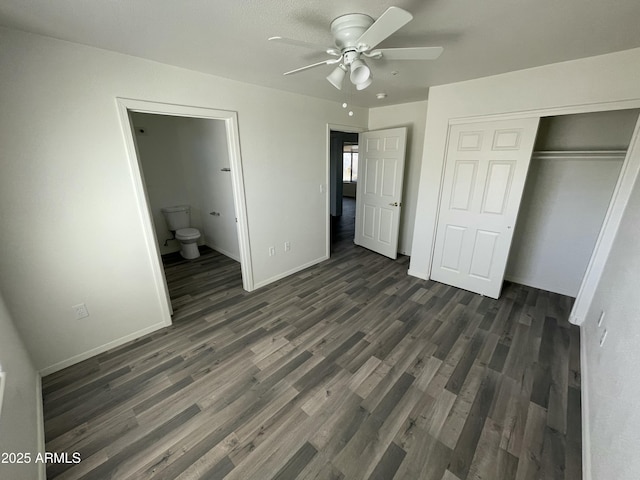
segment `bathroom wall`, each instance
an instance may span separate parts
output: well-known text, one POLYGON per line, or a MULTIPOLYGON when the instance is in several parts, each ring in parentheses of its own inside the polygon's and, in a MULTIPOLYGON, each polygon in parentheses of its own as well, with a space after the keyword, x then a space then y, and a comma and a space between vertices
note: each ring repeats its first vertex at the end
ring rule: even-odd
POLYGON ((199 216, 205 244, 214 249, 238 261, 240 260, 238 236, 234 201, 233 197, 231 172, 223 169, 230 169, 225 123, 219 120, 180 118, 182 127, 179 131, 183 147, 185 168, 188 173, 188 188, 193 208, 199 216))
POLYGON ((239 261, 239 250, 230 172, 221 171, 229 166, 225 123, 221 120, 200 119, 137 113, 132 114, 137 144, 150 206, 153 217, 157 241, 162 254, 179 251, 178 240, 170 240, 171 234, 168 229, 161 208, 168 206, 187 204, 191 206, 191 225, 201 231, 200 245, 205 244, 239 261))
MULTIPOLYGON (((133 113, 131 117, 135 128, 139 159, 143 175, 150 209, 152 213, 158 245, 162 254, 178 251, 179 247, 177 241, 173 240, 164 245, 165 240, 171 236, 161 211, 161 207, 185 204, 191 204, 187 186, 187 173, 184 167, 183 159, 180 153, 181 147, 178 129, 179 123, 170 117, 149 114, 133 113)), ((200 228, 200 216, 194 209, 192 213, 191 222, 194 227, 200 228)))

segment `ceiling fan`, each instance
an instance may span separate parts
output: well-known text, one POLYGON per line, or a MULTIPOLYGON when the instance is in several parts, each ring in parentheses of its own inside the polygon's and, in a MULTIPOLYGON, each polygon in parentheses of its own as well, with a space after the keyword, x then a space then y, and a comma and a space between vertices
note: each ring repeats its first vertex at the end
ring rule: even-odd
POLYGON ((384 48, 380 49, 374 48, 380 43, 412 20, 413 16, 408 12, 400 8, 391 6, 375 21, 366 14, 353 13, 340 16, 331 22, 330 29, 334 39, 335 47, 328 48, 307 42, 276 36, 267 40, 317 50, 319 49, 336 58, 332 58, 286 72, 283 75, 293 74, 324 65, 337 65, 334 70, 325 78, 336 88, 341 91, 346 73, 350 71, 349 78, 359 91, 367 88, 372 82, 373 78, 370 67, 365 63, 365 58, 375 60, 383 58, 391 60, 433 60, 439 57, 444 48, 440 47, 384 48))

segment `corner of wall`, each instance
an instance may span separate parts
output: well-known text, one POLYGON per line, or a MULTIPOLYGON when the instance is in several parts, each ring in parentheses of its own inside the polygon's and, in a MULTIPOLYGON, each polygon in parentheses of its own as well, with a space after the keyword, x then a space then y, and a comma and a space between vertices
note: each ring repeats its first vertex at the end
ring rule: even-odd
POLYGON ((582 428, 582 480, 592 480, 591 469, 591 451, 589 411, 588 392, 587 357, 586 342, 582 335, 586 331, 581 326, 580 357, 580 364, 581 406, 582 428))
MULTIPOLYGON (((43 454, 46 450, 46 446, 44 426, 43 398, 42 389, 42 377, 40 373, 36 373, 36 402, 37 406, 36 415, 38 431, 37 434, 37 439, 38 451, 43 454)), ((46 463, 39 463, 38 468, 38 480, 46 480, 46 463)))

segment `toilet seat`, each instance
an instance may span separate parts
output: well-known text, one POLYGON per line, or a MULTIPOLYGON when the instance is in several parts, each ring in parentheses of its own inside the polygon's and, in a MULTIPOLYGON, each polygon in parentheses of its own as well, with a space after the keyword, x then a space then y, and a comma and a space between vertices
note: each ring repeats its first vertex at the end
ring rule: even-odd
POLYGON ((192 240, 196 239, 200 237, 200 230, 193 228, 184 228, 176 231, 175 236, 176 240, 192 240))

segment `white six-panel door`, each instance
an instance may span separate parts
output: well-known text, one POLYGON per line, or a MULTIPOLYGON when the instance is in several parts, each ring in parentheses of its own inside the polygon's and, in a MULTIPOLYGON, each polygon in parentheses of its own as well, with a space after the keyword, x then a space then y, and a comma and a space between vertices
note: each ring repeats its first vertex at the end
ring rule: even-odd
POLYGON ((361 133, 359 137, 358 170, 358 180, 356 198, 356 210, 355 243, 388 257, 395 259, 397 254, 406 143, 406 127, 361 133))
POLYGON ((499 298, 521 198, 536 136, 539 118, 524 119, 455 125, 450 128, 431 276, 434 280, 494 298, 499 298))

